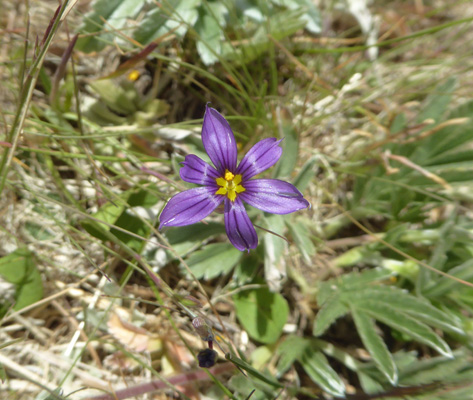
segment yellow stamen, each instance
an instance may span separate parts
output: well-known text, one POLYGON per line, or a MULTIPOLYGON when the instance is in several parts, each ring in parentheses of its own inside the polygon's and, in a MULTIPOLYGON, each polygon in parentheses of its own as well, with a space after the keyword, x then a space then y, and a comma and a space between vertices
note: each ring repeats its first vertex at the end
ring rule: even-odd
POLYGON ((137 70, 132 70, 128 75, 128 79, 131 81, 136 81, 140 76, 140 72, 137 70))
POLYGON ((221 187, 217 190, 216 194, 225 195, 233 202, 236 198, 238 193, 245 191, 246 189, 240 184, 242 180, 242 175, 235 175, 226 169, 224 178, 220 177, 216 179, 216 184, 221 187))

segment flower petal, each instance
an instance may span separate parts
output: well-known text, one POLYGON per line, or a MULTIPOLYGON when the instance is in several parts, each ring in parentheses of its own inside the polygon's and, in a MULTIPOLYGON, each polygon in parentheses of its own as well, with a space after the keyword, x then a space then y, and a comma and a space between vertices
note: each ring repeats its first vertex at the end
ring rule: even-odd
POLYGON ((183 166, 179 172, 182 179, 187 182, 192 183, 203 185, 211 185, 216 186, 216 180, 219 176, 218 172, 213 167, 203 160, 196 156, 191 154, 186 156, 184 161, 181 163, 183 166))
POLYGON ((193 224, 199 222, 213 212, 223 200, 223 196, 215 195, 215 189, 210 187, 198 187, 179 193, 170 199, 164 208, 160 216, 160 229, 169 226, 183 226, 193 224))
POLYGON ((251 148, 241 161, 237 169, 236 174, 241 174, 244 180, 249 179, 274 165, 279 159, 282 153, 282 149, 278 144, 282 141, 275 138, 268 138, 260 141, 251 148))
POLYGON ((293 185, 285 181, 274 179, 256 179, 243 183, 246 191, 239 194, 239 198, 254 207, 269 213, 278 214, 287 214, 310 206, 310 203, 304 199, 302 193, 293 185))
POLYGON ((233 202, 226 198, 225 203, 224 218, 227 235, 230 241, 238 250, 242 251, 256 248, 258 244, 258 238, 256 232, 241 200, 237 197, 235 201, 233 202))
POLYGON ((207 153, 221 175, 224 175, 226 168, 231 172, 235 172, 237 161, 237 147, 234 135, 228 123, 220 113, 214 109, 207 106, 204 118, 202 130, 202 142, 207 153))

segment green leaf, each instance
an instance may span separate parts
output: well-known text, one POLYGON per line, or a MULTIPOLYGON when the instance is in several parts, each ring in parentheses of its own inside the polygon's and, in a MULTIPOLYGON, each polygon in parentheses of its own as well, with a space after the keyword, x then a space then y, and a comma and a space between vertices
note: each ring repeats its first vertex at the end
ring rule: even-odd
POLYGON ((228 273, 239 261, 242 255, 242 253, 229 243, 218 243, 207 245, 204 249, 194 252, 187 260, 187 264, 190 268, 197 279, 212 279, 222 274, 228 273))
POLYGON ((316 174, 315 168, 318 158, 314 157, 305 163, 296 177, 293 182, 294 186, 296 186, 302 193, 307 188, 310 182, 314 179, 316 174))
POLYGON ((325 391, 336 396, 343 396, 345 391, 343 382, 332 368, 323 354, 319 350, 319 346, 316 341, 306 339, 293 335, 287 338, 276 350, 280 357, 277 368, 279 377, 286 372, 293 363, 297 360, 303 367, 306 372, 311 378, 316 383, 325 391))
POLYGON ((127 115, 135 112, 137 109, 135 102, 137 94, 133 88, 126 90, 122 87, 118 85, 113 80, 108 79, 104 80, 98 80, 91 83, 90 86, 100 97, 103 102, 114 111, 120 114, 127 115))
POLYGON ((121 228, 121 230, 114 228, 110 228, 110 233, 114 235, 122 242, 140 254, 145 244, 145 240, 126 233, 130 232, 145 238, 149 236, 151 228, 140 218, 131 213, 131 211, 125 210, 114 223, 117 228, 121 228))
POLYGON ((357 310, 363 311, 372 317, 397 330, 413 338, 414 339, 431 347, 440 353, 448 357, 453 356, 447 343, 431 330, 427 325, 408 315, 404 314, 393 307, 375 300, 367 300, 362 302, 357 302, 356 306, 357 310))
POLYGON ((304 27, 312 33, 317 34, 321 33, 321 16, 319 10, 315 6, 313 1, 309 0, 273 0, 273 2, 281 6, 286 6, 292 10, 303 10, 304 13, 301 18, 302 20, 306 21, 306 26, 304 27))
POLYGON ((292 236, 305 262, 309 264, 312 263, 312 260, 316 253, 316 249, 313 243, 310 238, 310 233, 307 227, 304 223, 300 222, 295 222, 289 223, 287 225, 292 236))
MULTIPOLYGON (((429 163, 446 163, 442 158, 447 155, 455 149, 466 150, 465 146, 461 146, 473 139, 473 129, 471 122, 455 126, 448 126, 435 133, 429 140, 430 154, 437 156, 429 160, 429 163)), ((448 115, 448 119, 465 118, 473 118, 473 101, 469 101, 455 109, 448 115)), ((455 159, 451 161, 457 161, 455 159)))
POLYGON ((455 352, 455 356, 453 359, 440 356, 422 360, 415 360, 401 370, 400 378, 399 380, 402 385, 421 385, 430 383, 435 381, 444 383, 449 382, 461 381, 461 377, 457 375, 458 372, 464 370, 471 370, 471 364, 470 355, 466 354, 462 350, 455 352))
POLYGON ((43 295, 43 288, 41 276, 36 266, 34 256, 32 252, 25 248, 20 248, 4 257, 0 258, 0 276, 6 281, 16 286, 14 310, 19 310, 40 300, 43 295))
POLYGON ((391 271, 379 268, 375 268, 362 272, 364 273, 350 273, 328 281, 320 283, 319 288, 319 292, 317 298, 318 304, 323 304, 330 297, 338 292, 351 291, 358 291, 364 288, 370 284, 386 280, 394 275, 391 271))
MULTIPOLYGON (((180 227, 175 227, 168 230, 165 234, 174 251, 179 255, 182 256, 186 254, 191 250, 201 246, 206 240, 213 236, 225 233, 225 229, 222 224, 214 222, 210 222, 208 223, 199 223, 192 225, 180 227)), ((173 257, 173 253, 169 252, 170 256, 173 257)))
POLYGON ((362 388, 365 393, 370 394, 380 393, 384 391, 384 388, 382 384, 375 379, 369 375, 361 371, 360 370, 357 374, 360 381, 360 384, 362 388))
POLYGON ((311 379, 321 387, 321 389, 335 396, 344 397, 345 391, 345 386, 343 382, 336 372, 332 368, 323 354, 319 351, 315 351, 311 349, 308 349, 299 360, 302 366, 311 379))
POLYGON ((265 370, 267 367, 267 365, 271 360, 274 354, 273 346, 262 345, 264 346, 260 346, 253 350, 250 356, 250 359, 252 366, 259 370, 265 370))
POLYGON ((304 27, 306 23, 302 18, 303 10, 285 10, 272 15, 269 19, 267 23, 260 23, 258 28, 253 36, 242 42, 237 48, 234 44, 226 42, 222 44, 222 54, 224 58, 239 63, 249 63, 269 49, 270 41, 267 34, 272 36, 274 39, 279 40, 291 35, 304 27))
POLYGON ((282 120, 278 122, 282 125, 281 126, 284 140, 282 141, 282 145, 283 151, 282 155, 278 162, 273 175, 277 178, 285 178, 290 176, 293 172, 297 162, 299 155, 298 149, 299 141, 298 134, 292 124, 292 120, 282 120))
POLYGON ((280 357, 277 366, 277 377, 282 376, 291 366, 295 361, 301 357, 307 350, 308 346, 310 346, 310 342, 309 340, 295 335, 291 335, 285 339, 283 343, 277 348, 276 352, 280 357))
POLYGON ((280 388, 285 386, 276 380, 271 376, 267 376, 259 371, 242 359, 235 356, 229 352, 225 356, 225 358, 247 372, 254 377, 274 387, 280 388))
POLYGON ((136 251, 140 253, 145 241, 123 231, 127 231, 146 238, 149 234, 151 228, 144 221, 133 213, 130 207, 151 207, 157 203, 160 199, 149 190, 141 189, 133 189, 122 194, 120 198, 114 199, 114 203, 109 202, 103 205, 96 213, 92 215, 93 219, 81 221, 82 227, 91 235, 103 241, 113 240, 117 238, 129 246, 136 251))
POLYGON ((192 27, 196 22, 198 17, 198 12, 197 8, 202 0, 167 0, 162 2, 146 14, 144 18, 132 35, 134 39, 142 44, 147 44, 156 39, 172 31, 177 37, 183 37, 191 26, 192 27))
MULTIPOLYGON (((269 400, 273 398, 273 394, 275 389, 274 385, 270 385, 257 378, 249 378, 248 376, 241 374, 234 374, 228 383, 229 388, 233 391, 234 398, 238 399, 263 400, 269 400)), ((223 398, 220 394, 216 396, 209 396, 207 391, 207 397, 214 398, 223 398)))
POLYGON ((5 370, 2 364, 0 364, 0 382, 3 383, 7 380, 7 375, 5 370))
POLYGON ((236 267, 232 278, 234 282, 236 287, 238 287, 250 282, 254 279, 257 274, 262 261, 259 256, 256 252, 252 252, 246 256, 242 258, 241 262, 236 267))
POLYGON ((397 369, 389 351, 379 334, 377 333, 375 323, 367 314, 357 311, 355 307, 350 307, 351 311, 357 330, 364 345, 381 371, 392 384, 395 385, 398 377, 397 373, 397 369))
MULTIPOLYGON (((431 283, 431 285, 424 289, 423 294, 428 297, 439 297, 450 293, 453 289, 457 289, 461 287, 460 283, 454 280, 449 277, 443 277, 431 283)), ((468 260, 462 264, 449 270, 448 273, 451 275, 463 280, 472 281, 473 279, 473 260, 468 260)))
MULTIPOLYGON (((264 263, 265 279, 272 291, 279 291, 281 287, 283 279, 286 275, 285 261, 283 255, 286 245, 285 240, 269 232, 264 234, 264 263)), ((280 215, 271 214, 273 215, 266 215, 264 219, 267 229, 279 235, 283 235, 285 228, 284 218, 280 215)))
POLYGON ((109 202, 102 206, 93 216, 94 219, 88 219, 81 222, 82 227, 90 234, 95 237, 103 241, 109 240, 107 233, 110 229, 109 224, 114 224, 115 222, 124 211, 125 209, 125 205, 124 203, 117 205, 113 204, 109 202), (98 221, 104 221, 107 224, 102 224, 98 221))
POLYGON ((322 335, 337 319, 343 316, 349 312, 348 308, 345 304, 340 301, 340 297, 337 295, 333 295, 324 302, 322 308, 318 312, 315 320, 313 326, 313 335, 318 336, 322 335))
POLYGON ((202 60, 205 65, 210 65, 220 60, 217 56, 221 54, 221 46, 223 34, 220 24, 224 22, 223 14, 226 10, 223 4, 215 3, 206 3, 210 9, 203 8, 201 16, 195 26, 196 33, 198 34, 199 38, 196 45, 198 52, 202 60))
POLYGON ((128 198, 127 202, 130 207, 135 207, 139 206, 143 207, 148 208, 152 207, 157 204, 160 199, 157 195, 152 192, 151 189, 155 189, 157 187, 153 186, 151 187, 147 187, 147 189, 139 189, 131 194, 128 198))
POLYGON ((346 296, 346 302, 358 304, 363 306, 363 302, 368 301, 374 301, 385 304, 420 321, 424 322, 430 325, 452 333, 463 334, 463 330, 460 327, 461 321, 455 319, 450 315, 442 311, 435 307, 428 301, 412 295, 405 291, 397 288, 391 287, 381 286, 368 288, 362 291, 350 294, 346 296))
POLYGON ((78 30, 83 35, 77 40, 76 49, 89 53, 95 51, 101 51, 106 45, 108 40, 110 43, 113 39, 113 33, 105 33, 97 35, 95 33, 102 31, 118 30, 124 27, 130 18, 134 18, 144 5, 147 0, 97 0, 93 6, 93 10, 84 17, 84 22, 78 30))
POLYGON ((427 97, 426 103, 422 111, 417 118, 417 122, 421 123, 427 119, 433 119, 437 122, 439 122, 446 110, 451 100, 451 96, 455 87, 456 81, 455 77, 450 77, 447 81, 440 84, 435 88, 432 94, 427 97))
MULTIPOLYGON (((132 36, 135 40, 143 45, 147 45, 155 39, 165 34, 169 30, 165 25, 169 18, 166 12, 161 9, 160 7, 156 7, 149 11, 134 32, 132 36)), ((173 8, 175 8, 175 5, 179 3, 179 0, 169 0, 164 3, 169 5, 173 8)))
POLYGON ((240 322, 248 333, 250 337, 262 343, 269 344, 276 342, 280 336, 289 314, 289 307, 286 300, 278 293, 272 293, 266 288, 259 288, 261 289, 247 290, 243 291, 233 296, 237 316, 240 322))
POLYGON ((26 221, 24 227, 27 232, 35 239, 39 241, 46 240, 50 240, 54 237, 54 233, 53 233, 45 226, 32 221, 26 221))

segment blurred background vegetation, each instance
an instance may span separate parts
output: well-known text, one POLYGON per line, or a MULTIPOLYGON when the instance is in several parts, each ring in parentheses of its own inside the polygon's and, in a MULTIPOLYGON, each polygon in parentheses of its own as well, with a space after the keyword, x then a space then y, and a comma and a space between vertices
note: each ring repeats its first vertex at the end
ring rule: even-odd
POLYGON ((3 0, 0 18, 0 388, 1 399, 295 399, 473 399, 472 337, 473 333, 473 103, 471 98, 473 77, 473 7, 469 1, 427 0, 105 0, 89 1, 3 0), (179 179, 179 164, 189 152, 206 158, 200 138, 202 119, 207 101, 230 121, 242 154, 264 136, 283 138, 284 156, 266 176, 292 181, 312 204, 311 209, 282 217, 248 209, 260 237, 260 246, 249 254, 239 252, 227 241, 222 216, 216 213, 197 225, 158 231, 160 210, 172 195, 190 186, 179 179), (210 340, 219 357, 210 370, 198 366, 210 340))

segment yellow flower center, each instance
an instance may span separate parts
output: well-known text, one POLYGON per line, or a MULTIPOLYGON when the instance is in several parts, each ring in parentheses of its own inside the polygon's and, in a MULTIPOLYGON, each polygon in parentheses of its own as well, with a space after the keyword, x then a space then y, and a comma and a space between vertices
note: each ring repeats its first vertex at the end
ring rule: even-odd
POLYGON ((242 175, 235 175, 226 169, 224 177, 216 178, 216 183, 221 187, 217 190, 216 194, 225 195, 233 202, 236 198, 238 193, 245 191, 246 189, 240 184, 242 180, 242 175))

